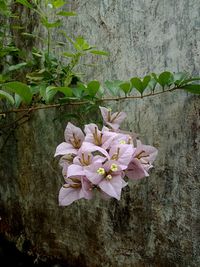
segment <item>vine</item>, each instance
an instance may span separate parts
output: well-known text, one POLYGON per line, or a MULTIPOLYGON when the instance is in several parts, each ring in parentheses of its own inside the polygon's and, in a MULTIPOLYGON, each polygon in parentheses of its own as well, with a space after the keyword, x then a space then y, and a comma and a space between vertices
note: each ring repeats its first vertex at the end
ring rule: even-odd
MULTIPOLYGON (((106 81, 102 86, 99 81, 95 80, 84 82, 84 74, 77 71, 81 66, 80 58, 90 55, 108 56, 107 52, 99 50, 92 46, 81 36, 70 38, 61 28, 63 24, 62 17, 72 17, 76 16, 76 12, 66 10, 66 2, 62 0, 46 0, 41 2, 37 0, 28 1, 26 0, 15 0, 12 4, 19 5, 37 15, 40 25, 46 33, 46 39, 32 32, 25 32, 23 27, 18 25, 12 25, 15 29, 19 29, 18 36, 29 39, 40 41, 41 50, 33 46, 30 57, 26 61, 26 54, 21 48, 17 47, 9 33, 8 23, 5 23, 0 32, 0 57, 2 63, 0 77, 0 100, 2 104, 0 108, 0 119, 10 113, 31 112, 42 109, 57 108, 68 105, 83 105, 87 104, 88 110, 102 102, 109 101, 128 100, 132 99, 149 97, 181 89, 191 93, 200 94, 199 77, 193 77, 189 74, 184 72, 178 73, 172 73, 166 70, 160 74, 152 73, 143 77, 133 77, 127 81, 118 80, 106 81), (53 30, 55 30, 64 38, 64 42, 56 41, 52 41, 53 30), (53 16, 55 20, 49 20, 53 16)), ((16 22, 20 17, 15 8, 15 12, 5 0, 0 0, 0 13, 5 21, 14 18, 16 22)))

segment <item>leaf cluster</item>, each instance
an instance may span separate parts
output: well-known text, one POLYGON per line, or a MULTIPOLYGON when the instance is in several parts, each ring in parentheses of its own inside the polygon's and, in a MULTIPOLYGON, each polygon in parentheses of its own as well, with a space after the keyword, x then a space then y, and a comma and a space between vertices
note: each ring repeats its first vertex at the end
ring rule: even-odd
POLYGON ((183 89, 186 91, 197 94, 200 94, 200 85, 195 83, 200 80, 200 77, 191 77, 191 75, 185 72, 176 73, 172 73, 168 71, 165 71, 158 75, 154 73, 147 75, 142 78, 138 77, 132 77, 130 80, 126 81, 114 80, 116 81, 106 81, 105 83, 108 93, 115 96, 121 96, 121 93, 123 93, 127 96, 134 94, 136 91, 140 93, 141 97, 144 95, 144 92, 149 92, 153 94, 157 91, 173 90, 178 89, 183 89))
MULTIPOLYGON (((111 81, 106 81, 102 86, 99 81, 94 80, 86 83, 82 81, 81 75, 75 71, 75 67, 80 66, 80 59, 90 54, 104 56, 108 56, 107 52, 101 50, 97 50, 96 47, 91 45, 81 36, 70 38, 61 28, 63 22, 61 17, 72 17, 77 15, 74 11, 68 11, 66 8, 67 3, 63 0, 46 0, 42 2, 43 6, 41 8, 41 2, 37 0, 15 0, 15 3, 20 4, 36 13, 39 17, 41 24, 45 29, 47 34, 47 38, 43 38, 31 32, 22 32, 23 37, 40 40, 44 49, 32 48, 31 57, 27 59, 26 54, 14 45, 13 41, 6 43, 8 31, 7 25, 1 28, 0 33, 0 59, 4 66, 0 70, 0 98, 9 103, 10 106, 17 107, 24 105, 33 106, 39 103, 47 104, 52 103, 68 103, 80 101, 84 101, 88 103, 88 110, 98 102, 102 100, 104 95, 110 95, 114 97, 127 97, 139 94, 141 97, 154 94, 157 92, 172 91, 176 89, 182 89, 190 93, 200 94, 200 90, 199 77, 192 77, 187 73, 183 72, 179 73, 173 73, 166 71, 159 74, 152 73, 141 78, 136 76, 126 81, 117 80, 111 81), (64 41, 54 43, 51 37, 54 29, 61 34, 64 41), (62 48, 60 53, 54 51, 53 47, 62 48), (12 58, 17 58, 17 63, 13 62, 12 58), (55 16, 48 16, 52 11, 55 16), (48 19, 52 17, 56 18, 54 21, 48 19)), ((0 14, 6 19, 16 15, 11 12, 11 9, 6 0, 0 0, 0 14)))
MULTIPOLYGON (((65 32, 60 29, 63 24, 62 18, 65 17, 77 16, 76 12, 66 10, 67 1, 61 0, 48 0, 42 1, 34 0, 30 1, 26 0, 15 0, 14 2, 21 5, 29 9, 38 16, 41 24, 47 33, 46 38, 42 38, 32 32, 26 32, 20 31, 20 34, 27 39, 31 38, 41 42, 43 49, 33 48, 31 54, 27 58, 27 53, 15 46, 12 40, 8 44, 6 36, 9 31, 8 27, 3 28, 0 32, 0 56, 1 62, 4 62, 0 75, 0 98, 6 99, 12 106, 19 107, 22 103, 30 105, 38 102, 46 103, 50 103, 55 99, 59 99, 63 96, 71 99, 75 98, 79 98, 86 94, 91 85, 84 85, 81 90, 77 84, 80 80, 80 74, 75 70, 80 64, 80 59, 89 54, 104 56, 108 55, 106 51, 97 50, 95 46, 91 46, 82 36, 71 38, 65 32), (55 30, 62 36, 63 42, 52 41, 52 31, 55 30), (53 21, 48 19, 52 17, 56 19, 53 21), (72 92, 71 87, 74 87, 72 92)), ((0 0, 0 12, 6 19, 13 17, 17 18, 17 14, 13 14, 9 5, 6 0, 0 0)), ((88 94, 88 98, 93 97, 92 91, 97 89, 92 89, 88 94)))

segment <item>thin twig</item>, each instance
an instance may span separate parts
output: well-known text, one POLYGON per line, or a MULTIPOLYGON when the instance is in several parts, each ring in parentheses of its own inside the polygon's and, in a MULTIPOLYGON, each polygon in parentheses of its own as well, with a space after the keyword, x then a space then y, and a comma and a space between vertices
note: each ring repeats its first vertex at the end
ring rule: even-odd
MULTIPOLYGON (((29 120, 29 116, 28 118, 20 123, 19 124, 19 120, 16 124, 10 131, 6 137, 0 149, 0 153, 2 152, 10 137, 18 127, 19 127, 25 123, 29 120)), ((21 119, 25 117, 28 117, 26 116, 22 117, 21 118, 21 119)))
POLYGON ((14 124, 17 123, 23 119, 23 118, 28 117, 29 117, 29 112, 27 112, 15 120, 8 124, 4 125, 0 125, 0 130, 10 127, 14 124))
MULTIPOLYGON (((86 104, 92 102, 89 100, 85 100, 83 101, 71 102, 60 104, 54 104, 41 106, 26 108, 14 109, 6 111, 0 112, 0 116, 3 115, 9 114, 10 113, 27 112, 29 113, 33 111, 44 109, 54 108, 58 108, 63 106, 70 105, 74 106, 75 105, 81 105, 86 104)), ((154 96, 162 94, 167 92, 171 92, 181 88, 174 87, 176 88, 169 89, 167 90, 154 93, 150 93, 145 95, 139 96, 133 96, 115 97, 108 97, 100 99, 95 100, 95 102, 102 102, 113 101, 117 101, 133 99, 142 99, 142 98, 154 96)))

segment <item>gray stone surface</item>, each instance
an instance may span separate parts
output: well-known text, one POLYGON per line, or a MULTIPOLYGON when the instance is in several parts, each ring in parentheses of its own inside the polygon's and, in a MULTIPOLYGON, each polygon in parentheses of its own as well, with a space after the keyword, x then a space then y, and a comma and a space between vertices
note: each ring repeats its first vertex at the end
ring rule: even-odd
MULTIPOLYGON (((134 183, 130 182, 123 192, 121 201, 112 200, 107 202, 101 200, 97 197, 94 201, 80 201, 68 207, 59 207, 57 201, 58 191, 63 181, 57 163, 53 156, 56 146, 63 140, 63 132, 66 123, 56 118, 68 110, 55 110, 38 111, 31 115, 30 121, 14 131, 0 155, 1 228, 9 238, 15 239, 17 245, 21 250, 25 241, 31 252, 41 257, 60 258, 74 266, 93 267, 109 267, 166 266, 195 267, 200 265, 200 199, 199 195, 200 185, 200 98, 181 92, 176 92, 144 99, 117 103, 113 107, 127 112, 128 118, 122 127, 138 132, 144 142, 155 146, 160 150, 150 177, 134 183)), ((81 1, 73 1, 72 7, 80 13, 78 20, 66 21, 66 31, 73 31, 84 36, 100 48, 110 51, 111 56, 104 61, 94 56, 91 60, 99 65, 88 73, 88 77, 95 79, 126 79, 136 75, 144 75, 153 71, 160 72, 166 69, 176 71, 186 70, 194 74, 199 74, 200 18, 200 2, 196 0, 167 1, 163 0, 136 0, 132 1, 108 0, 81 1)), ((0 138, 2 143, 5 135, 0 138)))

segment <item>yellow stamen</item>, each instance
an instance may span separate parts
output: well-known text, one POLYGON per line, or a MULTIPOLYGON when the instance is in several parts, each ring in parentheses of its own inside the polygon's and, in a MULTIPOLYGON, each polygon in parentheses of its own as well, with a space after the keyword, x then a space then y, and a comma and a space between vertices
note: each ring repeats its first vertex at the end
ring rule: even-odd
POLYGON ((69 184, 65 184, 64 183, 63 188, 69 188, 71 186, 69 184))
POLYGON ((88 155, 87 159, 85 159, 85 156, 83 152, 82 154, 82 158, 80 159, 79 160, 82 165, 87 166, 90 164, 91 156, 91 154, 88 155))
POLYGON ((95 128, 95 132, 93 134, 94 141, 95 145, 100 146, 102 145, 102 138, 103 134, 101 132, 100 135, 98 135, 97 128, 96 126, 95 128))
POLYGON ((98 174, 103 175, 105 174, 105 169, 100 167, 97 171, 98 174))
POLYGON ((77 138, 75 134, 73 132, 73 139, 70 139, 70 141, 74 148, 79 149, 81 146, 81 140, 77 138))
POLYGON ((113 154, 112 158, 110 159, 113 160, 118 160, 119 156, 120 148, 117 148, 117 153, 113 154))
POLYGON ((108 109, 108 114, 107 119, 109 123, 111 119, 111 108, 108 109))
POLYGON ((72 182, 76 183, 80 183, 81 182, 80 179, 76 178, 69 178, 72 182))
POLYGON ((146 152, 145 151, 141 151, 136 157, 138 159, 140 159, 144 157, 149 157, 149 155, 144 153, 146 152))
POLYGON ((126 141, 124 140, 122 140, 118 143, 122 144, 126 144, 126 141))
POLYGON ((111 180, 112 178, 112 176, 110 174, 106 176, 106 179, 111 180))
POLYGON ((110 169, 112 169, 110 170, 114 172, 118 170, 118 166, 116 164, 112 164, 110 169))

